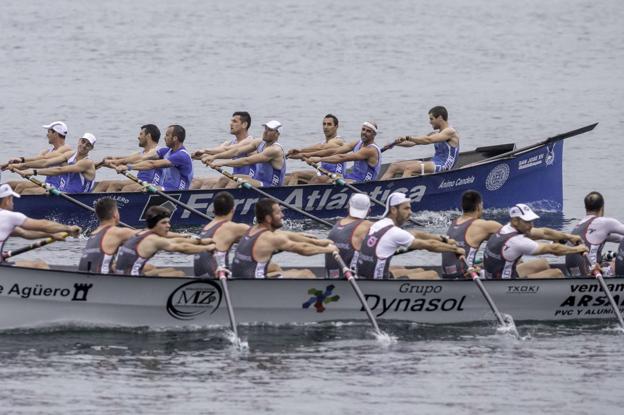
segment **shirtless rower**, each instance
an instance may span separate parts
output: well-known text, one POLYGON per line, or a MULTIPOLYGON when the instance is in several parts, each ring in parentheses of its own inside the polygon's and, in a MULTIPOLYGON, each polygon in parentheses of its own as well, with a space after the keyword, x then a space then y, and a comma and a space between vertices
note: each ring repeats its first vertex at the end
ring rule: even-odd
POLYGON ((265 198, 258 201, 255 206, 257 224, 249 229, 239 242, 233 259, 231 271, 234 278, 256 278, 260 279, 281 276, 287 278, 315 278, 314 272, 307 269, 297 269, 283 270, 275 263, 270 261, 275 251, 286 251, 308 256, 318 254, 338 252, 337 247, 328 240, 310 238, 300 233, 279 231, 283 224, 283 213, 278 203, 270 199, 265 198))
MULTIPOLYGON (((43 159, 50 159, 63 155, 69 158, 73 152, 70 146, 65 144, 65 141, 68 131, 66 124, 61 121, 56 121, 46 125, 41 126, 47 130, 47 138, 50 146, 47 149, 32 157, 20 157, 14 158, 3 164, 0 169, 5 170, 11 164, 23 163, 43 159)), ((21 180, 8 182, 17 193, 20 193, 27 188, 37 188, 37 185, 28 181, 21 180)), ((50 176, 46 178, 46 183, 58 188, 60 176, 50 176)))
POLYGON ((99 223, 98 227, 92 231, 81 256, 78 267, 79 271, 107 274, 114 272, 112 261, 117 252, 119 247, 138 232, 136 229, 127 228, 118 226, 120 222, 120 217, 116 201, 110 198, 102 198, 97 201, 95 205, 95 210, 99 223))
POLYGON ((21 196, 13 191, 9 184, 2 184, 0 187, 0 263, 4 265, 13 265, 21 267, 40 268, 48 268, 47 264, 40 260, 20 260, 13 262, 5 261, 4 255, 1 255, 6 241, 10 236, 16 236, 27 239, 34 239, 51 237, 57 240, 63 240, 65 236, 61 233, 67 233, 72 236, 77 237, 80 233, 81 229, 77 226, 68 226, 52 221, 40 219, 32 219, 19 212, 14 212, 13 198, 21 196))
MULTIPOLYGON (((336 149, 344 144, 344 140, 336 134, 339 124, 337 117, 331 114, 327 114, 323 119, 323 132, 325 136, 325 140, 321 143, 300 149, 292 149, 287 152, 287 157, 293 159, 302 159, 311 153, 319 150, 332 149, 336 149)), ((288 173, 285 180, 287 186, 310 183, 316 183, 315 179, 321 174, 315 170, 307 170, 299 170, 288 173)), ((325 170, 342 175, 345 173, 345 163, 328 163, 322 162, 321 165, 325 170)))
POLYGON ((463 279, 467 270, 464 262, 470 267, 473 267, 476 255, 482 243, 499 231, 502 226, 499 222, 491 220, 486 220, 482 219, 483 209, 483 201, 480 193, 473 190, 468 190, 462 194, 462 215, 452 221, 447 232, 448 237, 456 241, 458 246, 464 249, 466 253, 464 260, 461 259, 455 255, 447 253, 442 253, 442 279, 463 279))
POLYGON ((599 192, 591 191, 584 199, 586 216, 579 221, 571 233, 579 236, 584 244, 588 247, 589 251, 587 255, 573 254, 566 255, 566 267, 571 277, 590 276, 590 271, 597 265, 602 264, 602 251, 606 242, 613 242, 620 243, 624 238, 624 225, 618 220, 614 218, 604 216, 604 198, 599 192))
MULTIPOLYGON (((344 173, 343 176, 346 181, 359 183, 377 180, 381 166, 381 152, 375 141, 378 131, 378 127, 376 123, 367 121, 362 124, 360 140, 344 144, 340 147, 320 150, 310 153, 304 159, 314 163, 322 162, 329 163, 342 163, 350 161, 354 161, 352 170, 344 173)), ((317 181, 326 183, 331 180, 328 176, 320 176, 317 181)))
MULTIPOLYGON (((347 216, 337 221, 327 236, 336 246, 342 259, 351 269, 355 269, 362 241, 366 236, 373 222, 365 219, 370 210, 370 198, 367 194, 354 193, 349 200, 349 208, 347 216)), ((325 265, 326 273, 328 278, 343 278, 344 274, 341 266, 331 254, 325 254, 325 265)))
POLYGON ((517 204, 509 210, 510 222, 503 226, 496 234, 489 238, 485 249, 483 267, 487 279, 541 278, 563 278, 562 270, 555 268, 551 268, 545 259, 540 259, 524 262, 520 262, 523 255, 536 255, 551 254, 559 256, 577 253, 582 254, 587 252, 587 246, 580 244, 581 239, 578 235, 574 235, 545 228, 533 228, 533 221, 539 218, 526 204, 517 204), (579 245, 571 246, 555 243, 548 244, 536 242, 528 237, 536 239, 566 240, 579 245))
MULTIPOLYGON (((236 167, 249 166, 249 174, 234 174, 256 187, 268 187, 281 186, 284 180, 286 168, 286 162, 284 150, 278 142, 282 125, 278 120, 271 120, 263 125, 264 131, 261 139, 253 139, 243 145, 234 147, 216 155, 206 155, 202 157, 202 162, 211 167, 221 167, 225 166, 236 167), (241 157, 244 153, 249 155, 241 157), (234 157, 235 159, 225 160, 234 157)), ((218 188, 236 188, 238 183, 222 176, 217 185, 218 188)))
MULTIPOLYGON (((223 143, 218 147, 196 151, 192 153, 192 159, 200 159, 206 155, 218 155, 232 148, 238 148, 250 142, 253 138, 248 131, 251 125, 251 117, 249 113, 245 111, 238 111, 233 113, 230 123, 230 134, 235 135, 232 139, 223 143)), ((216 188, 219 181, 220 177, 207 177, 203 178, 194 178, 191 185, 191 189, 207 189, 216 188)), ((251 166, 245 166, 233 167, 233 174, 237 174, 248 175, 251 166)), ((249 154, 242 153, 234 158, 246 157, 249 154)))
POLYGON ((448 113, 445 107, 437 106, 429 110, 429 121, 435 132, 428 135, 418 136, 410 136, 400 137, 395 140, 396 145, 404 147, 411 147, 417 145, 426 145, 433 144, 435 151, 433 158, 429 161, 424 162, 417 160, 411 160, 392 163, 388 168, 380 180, 390 179, 398 175, 401 177, 407 177, 441 172, 453 168, 458 158, 460 145, 460 138, 455 129, 448 124, 448 113))
MULTIPOLYGON (((158 144, 161 134, 157 126, 153 124, 146 124, 141 126, 138 136, 138 144, 143 150, 126 157, 106 157, 98 164, 107 167, 114 168, 119 165, 125 165, 138 162, 144 157, 154 157, 158 148, 158 144)), ((141 191, 144 187, 128 179, 126 180, 107 180, 96 183, 93 192, 124 192, 141 191)), ((137 177, 142 180, 155 186, 159 186, 163 176, 162 169, 155 169, 139 171, 137 177)))
POLYGON ((372 225, 362 243, 357 261, 357 275, 362 278, 373 279, 384 279, 406 277, 410 279, 437 279, 438 275, 436 271, 419 268, 411 269, 400 267, 390 267, 391 260, 396 251, 400 248, 428 250, 434 252, 448 252, 458 255, 464 255, 465 251, 444 235, 438 235, 416 230, 408 231, 401 228, 409 219, 411 215, 411 200, 403 193, 396 192, 391 194, 386 201, 386 210, 383 218, 372 225))
MULTIPOLYGON (((59 180, 58 190, 67 193, 86 193, 91 192, 95 178, 96 171, 94 162, 88 158, 89 152, 93 149, 96 142, 96 137, 90 133, 84 133, 78 142, 77 151, 67 159, 65 154, 52 158, 45 158, 33 161, 27 161, 23 163, 9 165, 9 169, 24 177, 33 175, 58 176, 59 180)), ((22 191, 22 195, 35 194, 42 194, 46 192, 46 189, 39 187, 34 188, 27 188, 22 191)))
POLYGON ((210 238, 216 243, 216 250, 212 252, 203 252, 194 256, 194 275, 205 277, 217 277, 216 272, 218 267, 230 268, 229 251, 233 244, 238 242, 250 228, 248 224, 237 223, 232 221, 235 203, 233 197, 228 192, 218 192, 213 199, 214 219, 204 227, 200 235, 201 238, 210 238))
POLYGON ((146 154, 137 162, 133 164, 119 165, 115 167, 118 172, 122 172, 134 170, 140 171, 144 171, 156 169, 162 169, 162 174, 161 187, 166 191, 188 190, 193 177, 193 169, 191 157, 184 145, 186 133, 184 128, 179 125, 171 125, 166 129, 165 140, 166 147, 157 149, 155 153, 150 155, 146 154))
POLYGON ((115 267, 115 273, 129 275, 166 276, 179 277, 184 276, 184 272, 170 268, 156 268, 146 263, 161 250, 194 255, 204 252, 213 251, 216 247, 211 239, 200 239, 190 240, 186 238, 168 238, 170 227, 170 211, 162 206, 151 206, 145 214, 147 228, 137 233, 126 241, 118 250, 115 267))

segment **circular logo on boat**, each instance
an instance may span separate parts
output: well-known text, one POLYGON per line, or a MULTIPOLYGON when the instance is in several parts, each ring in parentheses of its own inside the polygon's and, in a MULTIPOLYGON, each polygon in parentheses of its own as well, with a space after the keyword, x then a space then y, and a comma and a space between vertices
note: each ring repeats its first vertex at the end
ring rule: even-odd
POLYGON ((216 282, 209 280, 200 280, 185 283, 172 292, 167 301, 167 312, 173 317, 180 320, 191 320, 200 315, 206 313, 212 314, 217 310, 221 302, 222 296, 222 292, 221 288, 216 282))
POLYGON ((486 178, 486 186, 487 190, 492 191, 498 190, 504 185, 508 178, 510 170, 508 164, 499 164, 493 168, 486 178))

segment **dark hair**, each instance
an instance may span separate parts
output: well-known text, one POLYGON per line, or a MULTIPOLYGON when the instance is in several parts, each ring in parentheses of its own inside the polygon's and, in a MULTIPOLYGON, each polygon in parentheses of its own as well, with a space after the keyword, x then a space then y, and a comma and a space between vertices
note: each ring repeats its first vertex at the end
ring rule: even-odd
POLYGON ((178 125, 170 125, 169 127, 173 129, 172 134, 173 137, 177 137, 179 142, 183 143, 185 139, 185 130, 182 126, 178 125))
POLYGON ((154 228, 159 221, 165 218, 169 218, 171 214, 170 210, 161 206, 152 206, 147 209, 145 216, 147 227, 150 229, 154 228))
POLYGON ((146 124, 141 126, 142 131, 144 129, 146 133, 150 135, 151 139, 153 142, 158 143, 161 135, 161 133, 159 129, 156 125, 152 124, 146 124))
POLYGON ((96 215, 100 221, 112 219, 114 213, 117 208, 117 203, 114 199, 110 198, 102 198, 97 201, 95 205, 95 209, 96 215))
POLYGON ((337 126, 339 125, 339 121, 337 117, 332 114, 329 114, 325 115, 324 119, 329 118, 331 118, 333 120, 335 125, 337 126))
POLYGON ((462 211, 466 213, 475 212, 477 209, 480 203, 482 203, 482 198, 481 194, 477 191, 473 190, 467 190, 462 195, 462 211))
POLYGON ((446 108, 442 106, 435 106, 429 110, 429 114, 430 114, 435 118, 442 116, 443 120, 446 121, 448 120, 448 113, 446 108))
POLYGON ((213 201, 214 213, 218 216, 223 216, 229 214, 232 210, 234 206, 234 199, 229 192, 222 191, 216 194, 213 201))
POLYGON ((248 130, 251 126, 251 117, 249 113, 245 111, 237 111, 232 114, 232 117, 237 116, 239 116, 242 122, 246 122, 247 124, 247 128, 248 130))
POLYGON ((592 191, 585 197, 584 202, 585 207, 586 211, 591 212, 596 212, 600 210, 600 209, 604 207, 604 198, 600 193, 596 191, 592 191))
POLYGON ((273 206, 277 203, 273 200, 268 198, 263 198, 258 201, 255 206, 255 212, 257 223, 264 223, 266 219, 265 219, 267 215, 272 215, 273 210, 273 206))

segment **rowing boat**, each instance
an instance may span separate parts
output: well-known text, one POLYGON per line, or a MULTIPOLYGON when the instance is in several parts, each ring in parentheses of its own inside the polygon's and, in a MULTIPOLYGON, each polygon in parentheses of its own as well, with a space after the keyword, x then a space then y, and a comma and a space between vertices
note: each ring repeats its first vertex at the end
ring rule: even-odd
MULTIPOLYGON (((521 149, 516 149, 514 143, 478 148, 472 151, 460 153, 456 168, 445 172, 417 177, 394 179, 357 184, 358 188, 377 199, 385 200, 391 192, 404 192, 411 198, 413 211, 443 211, 457 209, 461 193, 471 188, 482 193, 487 208, 506 208, 519 202, 528 203, 536 210, 560 211, 562 207, 562 165, 564 139, 592 130, 596 124, 588 126, 552 137, 521 149)), ((351 190, 337 185, 328 184, 265 188, 267 193, 325 220, 345 215, 351 190)), ((194 226, 203 224, 205 220, 159 195, 142 192, 126 193, 102 193, 72 194, 75 199, 92 207, 99 198, 110 197, 118 201, 122 221, 132 226, 141 227, 145 225, 144 215, 149 206, 162 205, 173 210, 172 223, 178 226, 194 226)), ((95 224, 95 219, 89 211, 77 208, 67 200, 57 199, 51 204, 47 195, 30 195, 15 200, 15 210, 34 218, 45 218, 89 227, 95 224)), ((212 213, 212 199, 219 190, 192 190, 167 193, 172 197, 202 212, 212 213)), ((253 190, 240 188, 230 191, 236 201, 235 220, 249 223, 253 220, 255 204, 259 197, 253 190)), ((290 219, 304 219, 300 213, 287 209, 284 214, 290 219)), ((380 215, 384 209, 373 204, 371 215, 380 215)))
MULTIPOLYGON (((154 329, 174 329, 188 327, 227 326, 229 322, 222 289, 218 281, 196 278, 138 277, 81 273, 71 269, 38 270, 0 265, 0 329, 64 326, 147 327, 154 329)), ((227 283, 238 322, 245 324, 264 323, 280 324, 337 321, 365 321, 367 317, 347 280, 317 279, 282 279, 254 280, 233 278, 227 283)), ((492 313, 475 284, 468 280, 453 281, 431 280, 359 280, 359 285, 374 315, 379 321, 387 320, 437 324, 492 322, 492 313)), ((559 322, 572 320, 613 319, 613 312, 597 281, 590 279, 531 279, 483 281, 501 312, 511 314, 516 321, 540 321, 559 322)), ((624 308, 624 277, 607 279, 607 284, 620 308, 624 308)))

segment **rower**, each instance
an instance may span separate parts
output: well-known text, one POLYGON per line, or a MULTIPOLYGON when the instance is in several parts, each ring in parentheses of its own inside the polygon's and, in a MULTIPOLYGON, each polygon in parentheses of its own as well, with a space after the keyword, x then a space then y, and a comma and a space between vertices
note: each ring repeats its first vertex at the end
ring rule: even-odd
MULTIPOLYGON (((56 176, 60 177, 59 184, 57 188, 59 191, 67 193, 86 193, 91 192, 95 178, 96 171, 94 162, 88 158, 88 154, 93 149, 96 142, 96 137, 90 133, 86 133, 79 139, 77 150, 71 157, 67 158, 65 154, 53 158, 43 159, 22 163, 17 165, 13 165, 14 171, 24 177, 35 175, 56 176)), ((44 194, 47 190, 41 187, 24 189, 23 194, 44 194)))
POLYGON ((462 194, 461 206, 462 208, 462 215, 452 221, 446 235, 456 241, 458 246, 464 249, 466 253, 464 260, 451 253, 442 253, 442 279, 463 279, 467 270, 465 264, 470 268, 474 265, 476 254, 483 242, 500 230, 502 226, 499 222, 491 220, 485 220, 481 218, 483 213, 483 201, 480 193, 473 190, 468 190, 462 194))
POLYGON ((63 240, 65 236, 64 233, 77 237, 81 231, 80 227, 61 224, 53 221, 40 219, 32 219, 19 212, 14 212, 13 198, 21 196, 13 191, 9 184, 2 184, 0 187, 0 263, 3 265, 12 265, 21 267, 40 268, 49 268, 47 264, 40 260, 31 261, 29 260, 19 260, 15 262, 9 262, 4 260, 3 251, 4 245, 9 236, 16 236, 28 239, 34 239, 51 237, 56 240, 63 240))
POLYGON ((216 271, 218 267, 230 268, 229 251, 233 244, 238 242, 249 229, 250 225, 238 223, 232 221, 235 203, 233 198, 230 193, 224 192, 218 192, 213 200, 214 219, 204 227, 200 235, 201 238, 209 238, 213 240, 216 245, 216 250, 211 252, 203 252, 195 255, 194 260, 194 275, 204 277, 217 277, 216 271))
MULTIPOLYGON (((325 137, 324 142, 300 149, 292 149, 287 152, 287 157, 293 159, 301 159, 316 151, 330 149, 336 149, 344 144, 344 140, 337 135, 339 123, 337 117, 331 114, 327 114, 323 119, 323 132, 325 137)), ((287 186, 311 183, 315 183, 317 177, 325 177, 315 170, 298 170, 287 174, 285 181, 287 186)), ((346 167, 344 163, 330 163, 322 162, 321 167, 330 172, 343 175, 346 167)))
POLYGON ((392 258, 398 248, 406 248, 410 250, 421 249, 436 252, 448 252, 458 255, 465 255, 464 249, 457 246, 455 242, 442 235, 437 235, 415 230, 408 231, 401 228, 411 216, 411 200, 403 193, 396 192, 391 194, 386 201, 386 208, 383 219, 374 223, 370 228, 362 243, 357 261, 357 275, 362 278, 373 279, 384 279, 406 277, 410 279, 438 279, 438 273, 432 270, 427 271, 421 268, 411 269, 400 267, 389 267, 392 258))
POLYGON ((231 270, 234 278, 250 278, 263 279, 268 277, 301 278, 315 278, 314 273, 308 269, 297 269, 283 270, 275 263, 270 261, 275 251, 286 251, 308 256, 318 254, 338 252, 337 248, 331 241, 324 239, 314 239, 300 233, 282 231, 278 230, 283 226, 283 213, 278 203, 268 198, 258 200, 255 206, 257 224, 249 229, 239 242, 234 257, 231 270))
POLYGON ((120 246, 137 233, 137 230, 118 226, 120 222, 120 217, 116 200, 109 198, 100 198, 95 205, 95 212, 99 222, 98 227, 92 232, 86 244, 79 262, 78 271, 106 274, 113 273, 112 261, 120 246))
MULTIPOLYGON (((351 269, 355 269, 360 248, 362 242, 369 230, 372 222, 365 219, 370 210, 370 198, 367 194, 354 193, 349 200, 349 211, 348 215, 337 222, 329 232, 328 237, 334 244, 339 249, 339 253, 345 264, 349 265, 351 269)), ((344 275, 342 268, 331 254, 325 254, 325 267, 328 278, 342 278, 344 275)))
MULTIPOLYGON (((272 120, 263 124, 264 130, 262 139, 252 139, 246 144, 232 148, 215 156, 209 155, 202 157, 202 162, 213 168, 225 166, 236 167, 249 166, 249 174, 236 174, 235 176, 243 179, 252 185, 258 187, 268 187, 281 186, 284 180, 286 168, 286 162, 284 150, 278 142, 282 125, 278 120, 272 120), (243 157, 242 154, 252 154, 243 157), (234 159, 224 160, 234 156, 234 159)), ((224 177, 218 183, 218 188, 234 188, 238 186, 237 182, 224 177)))
POLYGON ((517 204, 509 210, 510 222, 505 225, 493 236, 489 239, 485 249, 483 266, 486 278, 493 279, 538 278, 563 278, 562 270, 555 268, 551 268, 545 259, 539 259, 520 263, 522 255, 536 255, 551 254, 559 256, 576 253, 582 254, 587 252, 587 247, 581 244, 582 240, 579 236, 546 228, 533 228, 533 221, 539 218, 526 204, 517 204), (536 242, 528 237, 536 239, 565 240, 578 245, 569 246, 558 243, 545 244, 536 242))
MULTIPOLYGON (((5 163, 1 167, 2 170, 15 168, 14 164, 24 163, 44 159, 52 159, 61 156, 68 158, 73 154, 72 148, 64 143, 68 132, 66 124, 61 121, 56 121, 46 125, 41 126, 47 130, 47 138, 50 146, 35 156, 29 157, 22 157, 14 158, 5 163)), ((8 183, 17 193, 21 193, 27 188, 38 188, 37 185, 28 181, 13 181, 8 183)), ((45 182, 57 188, 60 183, 60 176, 48 176, 45 182)))
POLYGON ((459 153, 460 142, 460 138, 455 129, 448 124, 448 113, 445 107, 441 106, 436 106, 429 110, 429 121, 434 130, 430 135, 416 136, 408 136, 400 137, 395 140, 396 145, 404 147, 411 147, 417 145, 434 145, 435 153, 433 157, 430 161, 424 162, 417 160, 411 160, 392 163, 388 168, 380 180, 390 179, 398 175, 401 177, 415 176, 446 171, 452 169, 457 161, 459 153))
MULTIPOLYGON (((381 152, 375 141, 378 131, 378 125, 373 122, 367 121, 362 124, 360 140, 344 144, 340 147, 320 150, 310 153, 304 159, 310 162, 315 163, 321 162, 328 163, 343 163, 349 161, 354 161, 351 171, 342 174, 346 181, 358 183, 372 181, 376 180, 380 171, 381 165, 381 152)), ((327 183, 332 179, 327 176, 322 176, 314 181, 327 183)))
POLYGON ((573 254, 566 255, 566 267, 571 277, 590 276, 590 271, 597 265, 602 264, 602 251, 606 242, 621 242, 624 238, 624 224, 614 218, 604 216, 604 198, 599 192, 591 191, 584 199, 586 216, 580 220, 574 228, 572 233, 579 236, 584 244, 588 247, 589 251, 587 255, 573 254))
MULTIPOLYGON (((132 154, 126 157, 106 157, 97 165, 102 165, 106 167, 114 168, 119 165, 125 165, 135 163, 147 158, 154 157, 158 148, 158 144, 161 134, 157 126, 153 124, 146 124, 141 126, 138 136, 138 145, 144 150, 132 154)), ((144 188, 136 182, 128 180, 107 180, 96 183, 93 192, 123 192, 140 191, 144 188)), ((163 171, 159 168, 154 169, 139 171, 137 177, 141 180, 154 186, 160 186, 163 176, 163 171)))
POLYGON ((617 255, 612 264, 613 274, 616 276, 624 276, 624 240, 623 238, 618 247, 617 255))
POLYGON ((193 177, 193 169, 191 157, 184 145, 185 137, 185 129, 179 125, 171 125, 166 129, 165 140, 166 147, 158 148, 154 154, 150 155, 144 155, 140 161, 134 164, 119 165, 115 167, 118 173, 134 170, 140 171, 144 171, 156 169, 162 169, 163 175, 161 182, 162 190, 169 191, 188 190, 193 177))
MULTIPOLYGON (((252 141, 253 137, 248 133, 251 123, 251 117, 249 113, 245 111, 238 111, 233 113, 230 123, 230 134, 235 135, 232 139, 223 143, 218 147, 200 150, 196 151, 192 153, 192 159, 201 159, 205 156, 214 156, 213 160, 226 151, 232 149, 238 149, 252 141)), ((190 189, 206 189, 217 188, 220 177, 207 177, 205 178, 194 178, 190 189)), ((249 175, 250 165, 234 167, 232 173, 234 174, 249 175)), ((233 158, 247 157, 247 153, 242 152, 233 158)))
POLYGON ((157 268, 146 263, 161 250, 188 254, 198 254, 204 252, 213 251, 216 247, 212 239, 195 239, 192 243, 189 239, 181 238, 167 238, 170 228, 170 211, 162 206, 151 206, 147 211, 145 216, 147 225, 146 229, 137 233, 126 241, 118 250, 115 268, 115 273, 129 275, 166 276, 179 277, 184 276, 184 272, 170 268, 157 268))

